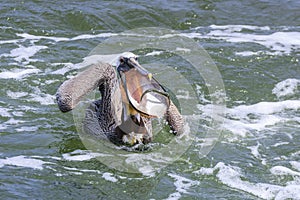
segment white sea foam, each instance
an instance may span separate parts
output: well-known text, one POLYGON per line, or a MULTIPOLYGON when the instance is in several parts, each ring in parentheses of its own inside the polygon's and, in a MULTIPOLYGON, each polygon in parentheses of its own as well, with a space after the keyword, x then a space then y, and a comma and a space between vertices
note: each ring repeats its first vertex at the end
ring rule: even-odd
POLYGON ((289 162, 291 163, 292 167, 297 169, 299 171, 295 171, 283 166, 275 166, 270 169, 270 171, 273 175, 280 176, 290 176, 295 180, 287 182, 285 187, 282 188, 277 195, 276 194, 275 200, 292 199, 300 199, 300 171, 299 173, 300 166, 299 162, 293 161, 289 162))
MULTIPOLYGON (((190 38, 204 38, 206 37, 202 34, 200 33, 196 33, 193 32, 189 33, 183 33, 177 34, 177 35, 190 38)), ((175 35, 173 35, 168 36, 171 37, 175 35)))
POLYGON ((63 157, 65 160, 72 161, 81 161, 90 160, 96 157, 96 156, 92 154, 80 155, 71 155, 68 153, 64 154, 63 153, 63 157))
POLYGON ((258 142, 256 146, 252 146, 246 147, 251 150, 252 155, 256 158, 260 158, 261 156, 258 150, 259 146, 260 148, 260 142, 259 144, 258 142))
MULTIPOLYGON (((258 27, 260 26, 238 25, 226 25, 222 26, 216 25, 211 25, 210 27, 211 29, 209 33, 205 34, 197 34, 191 33, 186 35, 189 37, 196 38, 203 38, 220 40, 224 40, 228 42, 237 43, 254 43, 262 45, 273 51, 267 53, 274 54, 280 54, 284 53, 288 54, 295 50, 298 50, 300 47, 300 32, 290 32, 286 30, 275 32, 269 34, 255 33, 243 32, 243 30, 262 31, 266 31, 270 32, 271 31, 270 27, 266 26, 258 27)), ((253 53, 242 53, 239 55, 251 56, 249 55, 253 53)), ((201 29, 204 27, 197 27, 196 29, 201 29)))
POLYGON ((295 169, 300 172, 300 162, 295 161, 291 161, 290 163, 294 169, 295 169))
POLYGON ((13 92, 9 90, 5 93, 7 93, 7 96, 13 99, 18 99, 22 97, 26 96, 29 94, 26 92, 13 92))
POLYGON ((59 66, 61 65, 65 67, 56 70, 50 73, 53 74, 59 74, 63 75, 73 69, 76 69, 73 63, 53 63, 50 65, 55 66, 59 66))
POLYGON ((62 167, 65 169, 71 171, 84 172, 91 173, 95 173, 100 174, 102 173, 98 170, 83 169, 76 168, 72 167, 62 167))
POLYGON ((86 39, 101 38, 111 37, 116 35, 118 34, 112 33, 102 33, 94 35, 88 34, 79 35, 72 38, 61 37, 49 36, 42 36, 34 35, 26 33, 18 33, 20 34, 16 34, 16 35, 25 39, 26 40, 35 40, 37 41, 42 39, 51 40, 55 42, 70 41, 86 39))
POLYGON ((268 35, 257 35, 245 33, 241 33, 219 30, 213 30, 207 35, 210 37, 216 39, 221 39, 225 40, 229 42, 238 43, 244 43, 248 42, 257 43, 266 47, 274 51, 286 53, 291 53, 292 50, 299 49, 300 47, 300 33, 296 32, 276 32, 272 34, 268 35), (290 38, 287 41, 286 38, 290 38))
POLYGON ((46 36, 39 36, 33 35, 26 33, 17 33, 16 35, 25 39, 26 40, 38 40, 36 41, 43 39, 52 40, 56 42, 64 41, 68 41, 70 39, 68 38, 62 37, 46 36))
POLYGON ((256 146, 250 146, 246 148, 250 149, 253 156, 258 159, 262 161, 260 162, 264 165, 266 165, 266 159, 262 158, 262 156, 259 151, 259 147, 262 145, 258 142, 256 146))
POLYGON ((290 199, 299 200, 300 198, 300 185, 289 185, 285 187, 276 195, 275 200, 285 200, 290 199))
MULTIPOLYGON (((288 110, 290 111, 292 110, 297 111, 300 107, 300 100, 284 100, 286 101, 274 102, 260 102, 256 104, 250 105, 242 105, 231 108, 227 108, 225 112, 226 113, 226 117, 224 121, 223 127, 236 135, 245 136, 252 131, 261 131, 266 129, 277 124, 278 123, 285 122, 293 120, 297 120, 295 118, 285 117, 281 116, 281 114, 288 110)), ((198 106, 199 109, 205 113, 211 113, 215 107, 210 104, 198 106)))
POLYGON ((35 107, 28 106, 24 105, 18 105, 17 109, 18 107, 18 109, 23 111, 26 112, 31 111, 36 113, 38 109, 35 107))
MULTIPOLYGON (((26 97, 26 101, 31 101, 40 103, 42 105, 54 105, 55 103, 55 95, 47 94, 42 92, 39 88, 40 87, 31 87, 33 91, 33 92, 30 93, 28 97, 26 97)), ((13 96, 16 94, 14 93, 9 93, 13 96)), ((36 83, 39 84, 40 84, 38 80, 36 83)), ((18 96, 18 93, 17 94, 18 96)))
MULTIPOLYGON (((111 37, 118 34, 112 33, 102 33, 94 35, 79 35, 72 38, 61 37, 49 36, 42 36, 34 35, 26 33, 17 33, 16 35, 22 39, 18 39, 10 40, 0 41, 0 44, 4 44, 13 43, 18 45, 18 48, 13 49, 8 53, 7 53, 0 55, 0 57, 10 57, 14 59, 16 61, 20 63, 27 64, 31 61, 38 61, 30 58, 32 57, 41 50, 44 49, 49 48, 46 46, 34 45, 25 47, 25 46, 19 44, 27 40, 30 40, 32 44, 42 39, 49 40, 56 42, 69 41, 82 40, 86 39, 101 38, 111 37)), ((53 73, 60 73, 62 74, 68 71, 62 72, 58 71, 53 73)), ((14 75, 10 74, 8 75, 12 76, 14 75)))
POLYGON ((261 53, 261 51, 259 52, 247 51, 243 51, 241 52, 237 52, 234 54, 241 56, 250 56, 257 55, 261 53))
POLYGON ((20 111, 12 111, 13 116, 19 117, 24 116, 24 112, 20 111))
POLYGON ((28 157, 21 155, 19 156, 17 156, 4 159, 0 159, 0 167, 2 167, 6 165, 10 165, 20 167, 24 167, 29 168, 42 170, 43 169, 43 165, 48 163, 50 162, 45 162, 41 160, 28 157))
MULTIPOLYGON (((230 108, 225 109, 226 116, 224 119, 224 123, 223 127, 231 132, 235 135, 243 136, 244 137, 248 134, 254 131, 259 131, 266 130, 275 125, 279 123, 283 123, 291 121, 299 122, 299 118, 294 116, 286 115, 283 113, 292 112, 297 112, 300 108, 300 100, 282 100, 284 101, 272 102, 261 102, 251 105, 242 105, 230 108)), ((279 83, 274 87, 273 92, 275 94, 280 98, 285 97, 291 97, 298 94, 298 85, 300 82, 298 79, 288 79, 279 83)), ((213 112, 214 106, 208 104, 206 105, 199 105, 198 108, 204 113, 209 113, 213 112)))
POLYGON ((284 145, 288 145, 290 143, 288 142, 277 142, 279 143, 275 143, 275 144, 271 146, 275 147, 278 147, 284 145))
POLYGON ((244 51, 240 52, 235 52, 236 55, 241 56, 247 57, 248 56, 252 56, 264 54, 267 55, 278 55, 282 54, 278 52, 262 51, 259 51, 255 52, 251 51, 244 51))
POLYGON ((85 57, 84 57, 82 62, 74 64, 72 63, 55 63, 51 65, 55 66, 60 65, 64 65, 64 67, 55 71, 52 72, 52 74, 61 74, 63 75, 71 70, 80 69, 87 67, 93 64, 100 63, 98 62, 108 63, 115 66, 117 61, 117 60, 121 54, 121 53, 119 54, 100 55, 93 55, 85 57))
POLYGON ((195 99, 195 97, 194 97, 191 95, 190 95, 189 91, 185 90, 178 90, 176 96, 178 99, 187 99, 185 100, 190 99, 195 99))
POLYGON ((126 52, 122 53, 112 54, 103 55, 97 54, 84 57, 82 62, 74 64, 72 63, 53 63, 52 66, 62 65, 66 66, 51 73, 54 74, 60 74, 64 75, 65 73, 75 69, 81 69, 90 66, 90 65, 100 63, 100 62, 105 63, 112 64, 110 65, 116 66, 118 61, 118 59, 121 55, 125 55, 129 53, 130 52, 126 52))
POLYGON ((38 46, 34 45, 34 46, 25 47, 21 45, 19 45, 19 47, 15 49, 11 50, 9 54, 3 54, 0 56, 7 57, 12 57, 15 61, 19 62, 28 63, 30 61, 35 61, 37 60, 29 59, 33 56, 38 52, 43 49, 49 48, 46 46, 38 46))
POLYGON ((272 92, 274 94, 279 98, 286 97, 291 97, 295 95, 300 93, 300 80, 298 79, 287 79, 285 80, 280 82, 276 84, 272 92))
POLYGON ((5 124, 14 125, 22 123, 23 123, 25 122, 21 120, 17 120, 13 118, 10 118, 9 120, 5 122, 5 124))
POLYGON ((18 39, 14 39, 12 40, 4 40, 0 41, 0 44, 15 44, 20 41, 18 39))
POLYGON ((201 183, 198 181, 191 180, 181 176, 174 174, 169 173, 168 175, 174 179, 176 179, 175 180, 174 184, 176 188, 176 192, 169 195, 170 196, 166 199, 169 200, 177 200, 181 198, 181 194, 187 194, 188 192, 187 190, 191 188, 193 186, 199 185, 201 183))
POLYGON ((14 69, 10 71, 6 71, 0 72, 0 78, 5 79, 21 79, 30 75, 31 74, 36 74, 40 72, 42 70, 36 69, 14 69))
POLYGON ((66 160, 71 161, 81 161, 90 160, 96 157, 96 156, 92 154, 84 155, 75 155, 63 154, 63 158, 66 160))
POLYGON ((205 175, 214 175, 214 173, 216 173, 216 177, 224 184, 234 189, 237 189, 242 191, 247 192, 256 196, 263 199, 271 199, 275 198, 278 193, 282 190, 284 189, 284 187, 271 184, 263 183, 253 183, 244 179, 246 178, 244 177, 243 176, 240 168, 238 167, 227 165, 221 162, 219 162, 215 167, 211 168, 201 168, 200 170, 193 172, 194 174, 205 175))
POLYGON ((287 110, 296 110, 300 108, 300 101, 298 100, 284 100, 286 101, 274 102, 260 102, 256 104, 250 105, 241 105, 229 110, 229 113, 234 115, 237 116, 239 115, 240 116, 244 118, 245 118, 251 113, 261 115, 268 115, 278 113, 284 112, 282 111, 287 110))
POLYGON ((84 161, 93 159, 99 156, 106 156, 106 155, 98 153, 94 153, 89 151, 80 150, 76 150, 70 153, 66 153, 62 155, 63 157, 63 159, 70 161, 84 161))
POLYGON ((60 80, 56 79, 52 80, 46 80, 45 83, 47 85, 49 85, 53 83, 60 82, 60 80))
POLYGON ((71 172, 71 174, 79 175, 83 175, 85 173, 90 173, 103 174, 98 170, 82 169, 71 167, 67 167, 63 166, 63 170, 64 169, 68 171, 68 173, 56 173, 56 176, 69 176, 71 172))
POLYGON ((54 105, 55 103, 55 96, 53 95, 42 93, 38 93, 40 94, 30 94, 30 96, 33 97, 28 100, 33 101, 40 103, 42 105, 54 105))
MULTIPOLYGON (((71 167, 63 167, 64 169, 69 171, 69 173, 77 175, 82 175, 83 174, 80 169, 75 168, 71 167)), ((59 176, 70 175, 66 173, 67 174, 63 174, 59 173, 59 176)))
POLYGON ((210 25, 209 27, 213 29, 220 29, 233 31, 237 31, 239 32, 243 30, 243 29, 254 30, 270 30, 270 27, 268 26, 261 26, 245 25, 210 25))
POLYGON ((156 176, 155 175, 155 173, 172 161, 173 157, 169 157, 165 155, 162 155, 162 153, 156 153, 155 152, 148 154, 144 154, 142 155, 138 153, 126 154, 123 156, 127 159, 123 160, 126 162, 124 164, 129 165, 127 166, 132 167, 145 176, 150 177, 156 176))
POLYGON ((7 108, 0 107, 0 116, 5 117, 11 117, 11 114, 8 112, 11 111, 7 108))
MULTIPOLYGON (((106 180, 114 183, 118 181, 118 180, 115 176, 115 175, 109 172, 104 172, 104 173, 99 170, 83 169, 72 167, 62 167, 66 170, 73 174, 78 175, 82 175, 84 173, 89 173, 102 174, 102 178, 104 178, 106 180)), ((67 173, 63 174, 61 173, 57 173, 57 176, 68 176, 69 174, 67 173)), ((86 159, 77 159, 78 157, 75 160, 71 159, 71 161, 83 161, 86 159)), ((83 152, 82 150, 77 150, 71 153, 76 153, 83 152)), ((54 157, 55 160, 60 160, 60 158, 58 158, 54 157)), ((127 177, 123 177, 124 180, 127 177)), ((52 156, 51 158, 53 159, 52 156)))
MULTIPOLYGON (((0 124, 0 130, 3 130, 7 128, 7 125, 3 124, 0 124)), ((4 133, 0 132, 0 135, 4 133)))
POLYGON ((299 181, 300 173, 292 170, 286 167, 280 166, 275 166, 270 169, 271 173, 276 176, 283 176, 288 175, 293 176, 296 181, 292 181, 288 182, 286 186, 282 186, 266 183, 253 183, 249 181, 243 176, 242 171, 239 167, 233 166, 219 162, 216 166, 211 168, 207 168, 203 167, 198 170, 192 173, 205 176, 212 176, 216 174, 216 177, 224 184, 234 189, 237 189, 254 195, 260 198, 265 199, 274 199, 278 200, 289 199, 299 199, 300 195, 300 189, 299 181))
POLYGON ((118 180, 118 179, 114 177, 112 173, 107 172, 103 173, 102 177, 105 179, 105 180, 113 182, 117 182, 118 180))
POLYGON ((88 34, 80 35, 72 38, 69 40, 79 40, 86 39, 101 38, 105 38, 115 36, 119 34, 113 33, 101 33, 99 34, 94 35, 88 34))
POLYGON ((38 130, 38 127, 36 126, 23 126, 23 127, 15 129, 17 132, 34 132, 38 130))
POLYGON ((146 54, 145 56, 154 56, 159 55, 163 53, 163 51, 153 51, 151 52, 146 54))
POLYGON ((175 51, 181 51, 187 53, 191 51, 191 49, 184 48, 176 47, 175 51))
POLYGON ((276 167, 272 167, 270 170, 272 174, 277 175, 287 175, 296 176, 300 177, 300 172, 297 172, 290 169, 286 167, 282 166, 274 166, 276 167))

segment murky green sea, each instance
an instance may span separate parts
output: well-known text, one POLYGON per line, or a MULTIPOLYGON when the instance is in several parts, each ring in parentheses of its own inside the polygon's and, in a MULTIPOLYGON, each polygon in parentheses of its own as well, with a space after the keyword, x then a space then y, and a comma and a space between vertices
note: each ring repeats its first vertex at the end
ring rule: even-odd
MULTIPOLYGON (((9 1, 1 0, 0 5, 0 190, 0 199, 184 199, 300 199, 300 24, 300 2, 296 0, 283 1, 273 0, 183 1, 67 1, 9 1), (226 108, 220 117, 222 134, 219 135, 220 126, 215 134, 219 137, 213 149, 204 157, 200 155, 199 141, 194 141, 180 158, 159 170, 150 173, 141 167, 140 173, 131 173, 117 170, 101 162, 95 153, 84 145, 76 129, 72 113, 60 113, 55 101, 55 93, 60 84, 80 71, 79 65, 97 45, 112 37, 133 28, 157 27, 175 30, 204 48, 215 63, 222 77, 226 93, 226 108)), ((199 115, 199 126, 192 134, 201 135, 206 128, 211 104, 205 81, 199 81, 184 62, 179 59, 155 50, 148 49, 135 52, 141 55, 141 65, 147 62, 162 63, 171 66, 178 66, 200 98, 197 105, 184 104, 199 115)), ((183 90, 173 91, 174 98, 181 102, 188 102, 191 96, 183 90)), ((163 76, 165 83, 174 83, 174 76, 163 76)), ((166 130, 163 141, 172 136, 166 130)), ((154 145, 160 145, 160 140, 155 140, 154 145)), ((159 70, 164 70, 164 65, 160 64, 159 70)), ((148 152, 137 152, 142 155, 148 152)))

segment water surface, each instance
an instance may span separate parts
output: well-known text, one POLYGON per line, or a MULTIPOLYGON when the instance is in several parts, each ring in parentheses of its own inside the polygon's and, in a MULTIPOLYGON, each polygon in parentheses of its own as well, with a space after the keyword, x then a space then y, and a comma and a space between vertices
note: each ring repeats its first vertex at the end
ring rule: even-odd
MULTIPOLYGON (((1 61, 0 78, 1 87, 0 92, 0 199, 187 199, 300 199, 300 64, 300 33, 299 18, 300 2, 295 0, 285 2, 268 0, 264 1, 191 1, 187 2, 175 1, 139 1, 91 1, 66 2, 56 1, 47 2, 39 1, 1 1, 0 40, 0 57, 1 61), (74 75, 80 70, 76 64, 89 54, 91 50, 106 39, 129 29, 154 26, 178 30, 204 47, 215 62, 223 78, 226 90, 227 106, 222 135, 215 147, 205 158, 199 158, 197 144, 193 144, 181 158, 155 174, 131 174, 112 169, 95 159, 95 155, 83 145, 76 130, 71 113, 63 114, 57 108, 54 95, 61 82, 74 75)), ((210 108, 209 102, 203 101, 196 107, 204 121, 210 108)), ((154 55, 146 59, 166 59, 163 55, 154 55)), ((189 96, 177 93, 177 99, 188 99, 189 96)), ((172 77, 165 77, 167 81, 173 82, 172 77)))

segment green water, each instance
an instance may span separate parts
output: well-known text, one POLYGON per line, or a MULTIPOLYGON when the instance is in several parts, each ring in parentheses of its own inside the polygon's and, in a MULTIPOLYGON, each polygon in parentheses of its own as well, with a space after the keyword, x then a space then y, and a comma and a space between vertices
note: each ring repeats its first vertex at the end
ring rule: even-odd
MULTIPOLYGON (((190 1, 186 2, 168 1, 137 2, 133 1, 91 1, 70 2, 54 1, 49 2, 35 1, 0 2, 0 67, 0 168, 0 199, 300 199, 300 63, 300 30, 299 17, 300 3, 296 0, 284 2, 280 1, 190 1), (81 70, 77 66, 97 45, 113 35, 132 29, 142 27, 157 27, 173 29, 187 36, 203 47, 213 60, 218 68, 225 86, 227 109, 222 117, 222 133, 215 146, 206 157, 199 157, 199 147, 195 141, 179 159, 155 173, 147 174, 127 173, 110 168, 95 158, 82 142, 74 124, 72 113, 61 113, 56 105, 54 94, 61 83, 81 70)), ((210 105, 205 83, 184 67, 186 63, 174 56, 160 54, 141 58, 141 63, 153 62, 162 65, 156 69, 164 69, 162 64, 182 66, 178 71, 188 77, 193 88, 200 86, 196 91, 204 95, 198 106, 189 108, 200 113, 199 135, 205 130, 210 118, 206 116, 210 105)), ((178 93, 173 93, 182 102, 188 101, 189 96, 182 91, 178 93)), ((175 77, 165 76, 164 81, 172 83, 175 77)), ((136 52, 142 54, 151 50, 136 52)))

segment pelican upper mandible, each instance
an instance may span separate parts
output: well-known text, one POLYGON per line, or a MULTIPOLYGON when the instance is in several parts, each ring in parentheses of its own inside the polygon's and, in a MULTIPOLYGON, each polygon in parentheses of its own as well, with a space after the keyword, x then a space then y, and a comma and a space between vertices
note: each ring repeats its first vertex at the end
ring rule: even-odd
POLYGON ((62 112, 67 112, 75 108, 82 98, 88 93, 98 88, 101 94, 101 99, 94 101, 86 111, 86 116, 84 122, 84 127, 85 131, 100 138, 107 139, 116 144, 124 144, 133 145, 139 143, 148 143, 152 141, 152 128, 151 119, 158 117, 165 117, 168 123, 175 134, 179 134, 183 132, 184 120, 177 108, 169 97, 168 93, 164 89, 155 79, 152 74, 142 67, 137 60, 137 56, 130 52, 125 52, 117 57, 116 63, 112 64, 99 62, 92 65, 74 77, 62 83, 56 92, 56 97, 59 108, 62 112))

